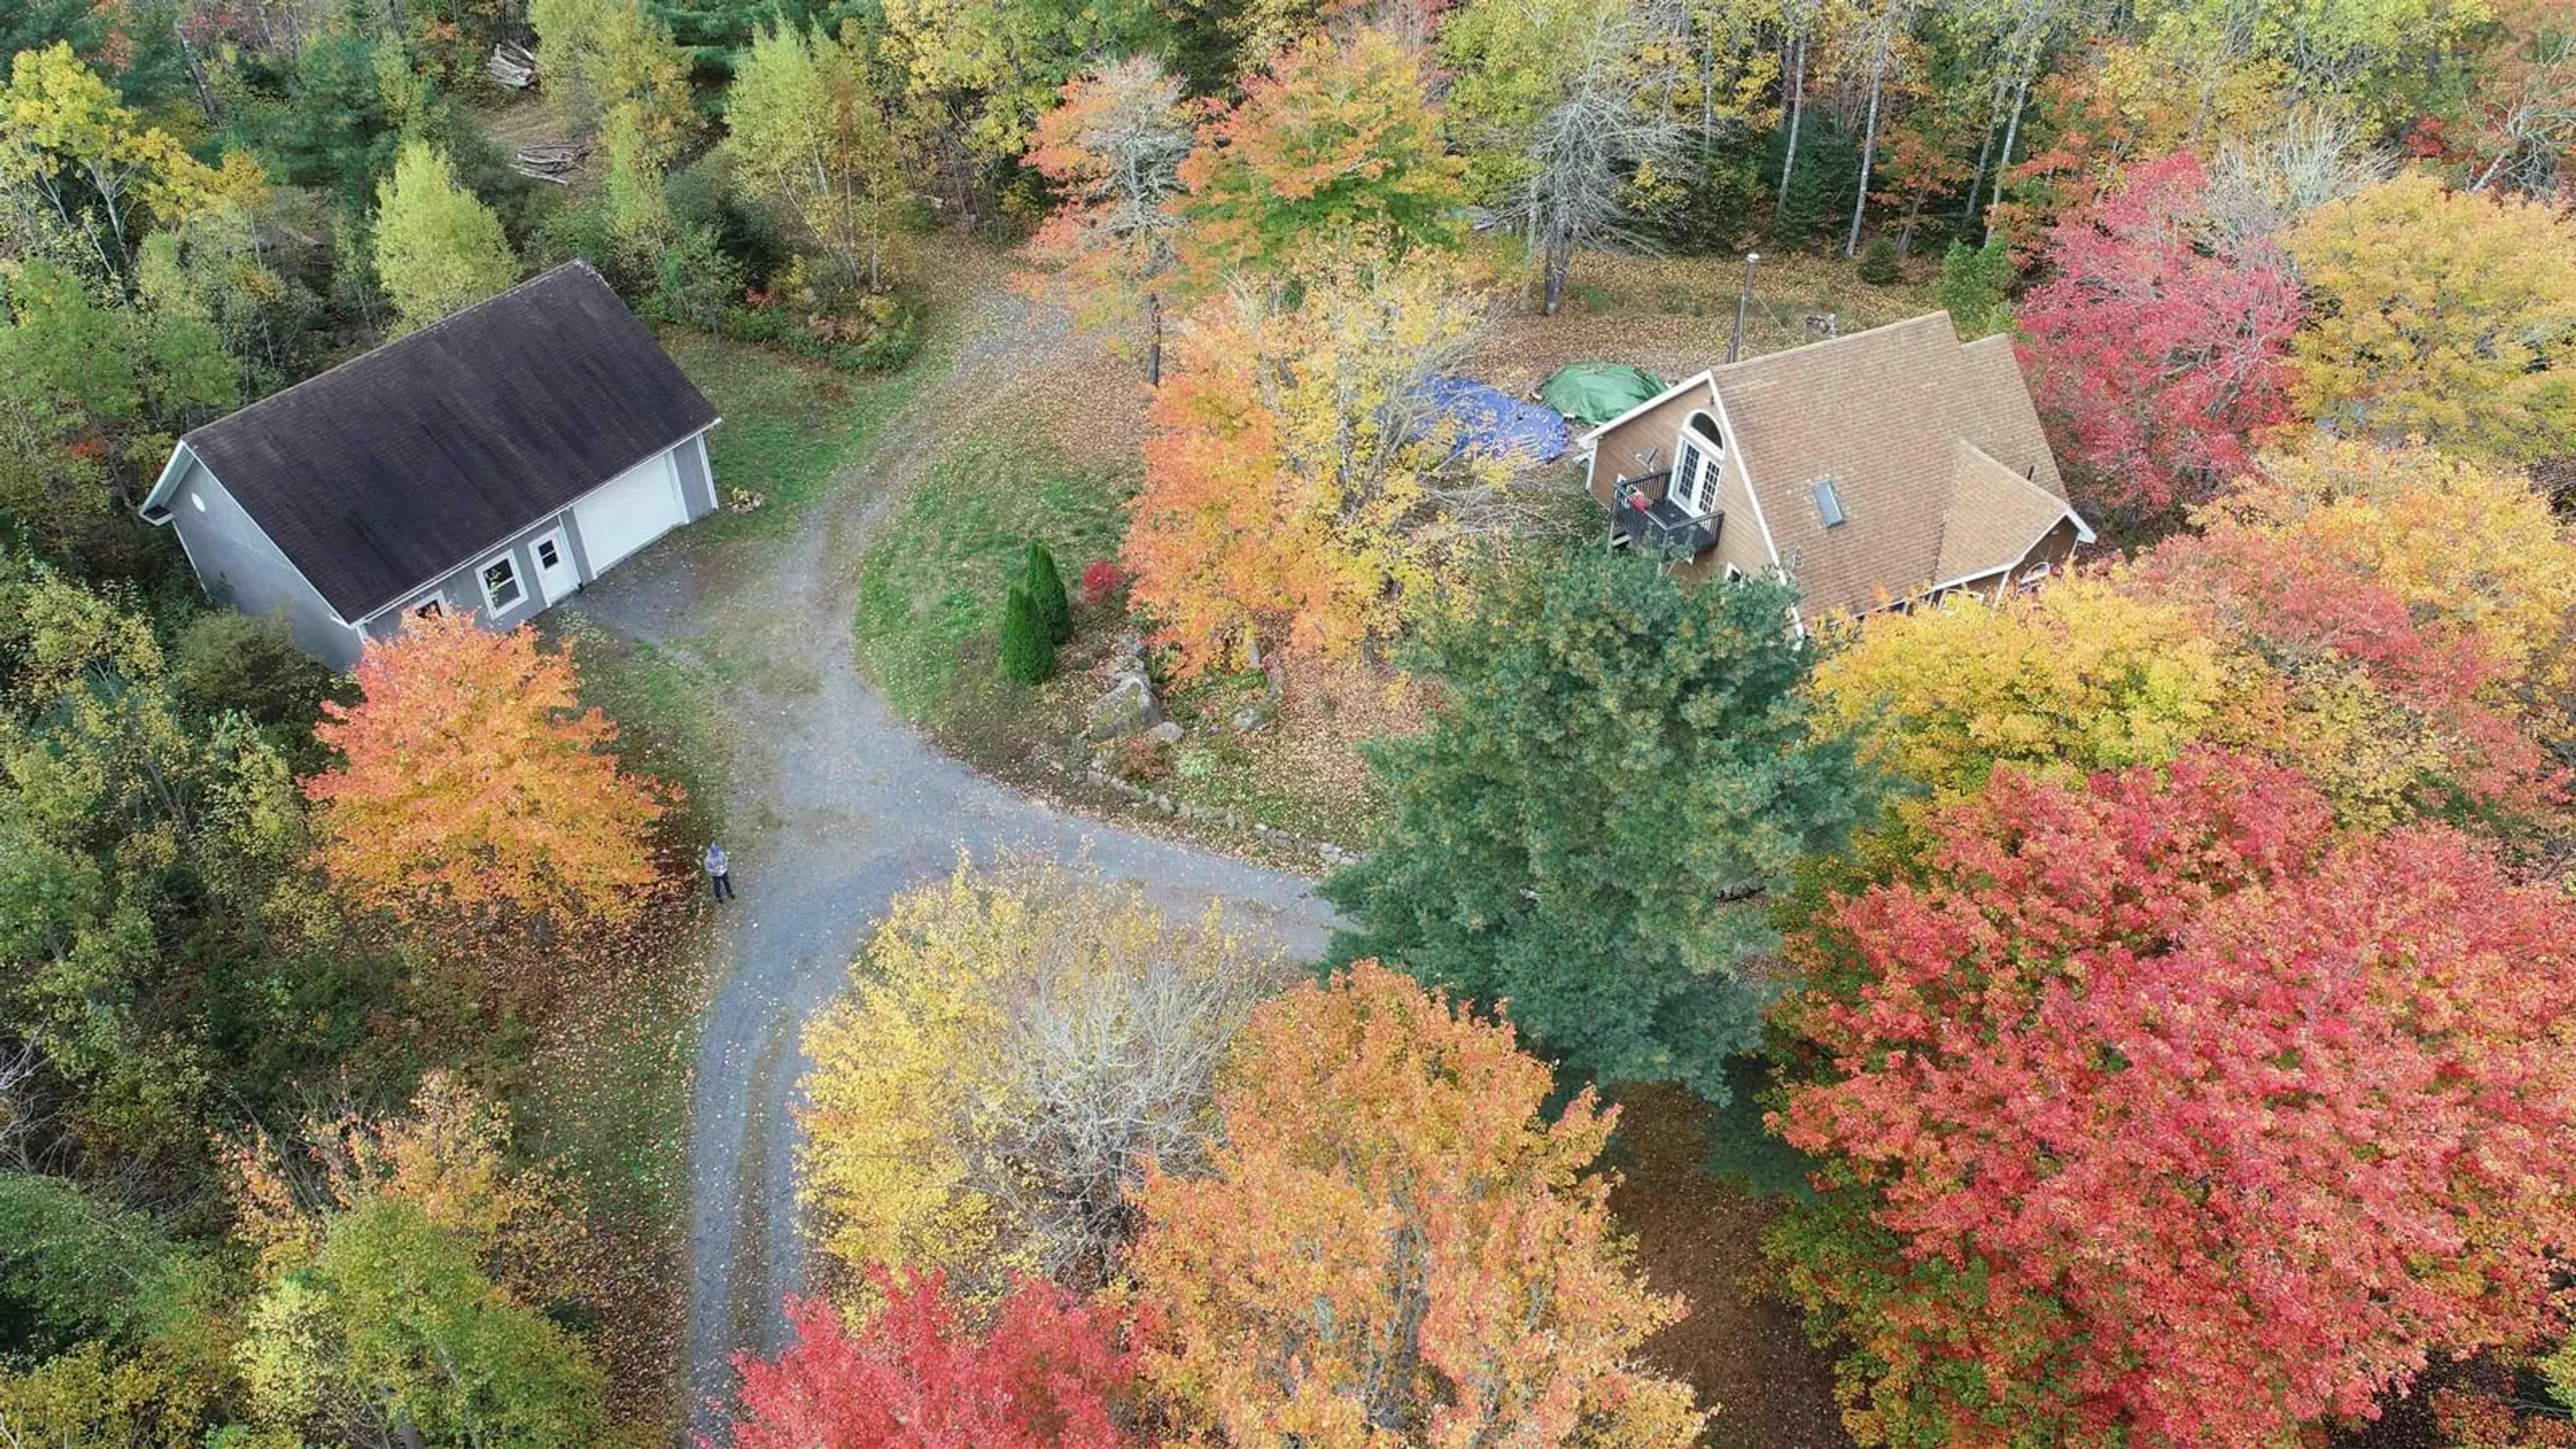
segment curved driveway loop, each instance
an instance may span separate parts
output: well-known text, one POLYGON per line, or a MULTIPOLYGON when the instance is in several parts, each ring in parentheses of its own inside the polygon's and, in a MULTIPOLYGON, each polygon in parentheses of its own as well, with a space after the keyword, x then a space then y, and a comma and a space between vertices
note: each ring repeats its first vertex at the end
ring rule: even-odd
POLYGON ((899 890, 947 875, 962 849, 981 859, 1013 848, 1088 859, 1109 876, 1137 880, 1165 909, 1193 915, 1221 899, 1238 926, 1308 955, 1319 953, 1331 916, 1304 879, 1071 815, 973 774, 898 719, 856 669, 851 642, 858 556, 867 533, 947 429, 967 425, 991 370, 1021 364, 1014 342, 1047 351, 1055 328, 995 290, 977 307, 962 365, 946 384, 932 388, 798 520, 794 536, 709 544, 681 533, 584 594, 577 607, 611 628, 711 666, 734 748, 727 842, 741 894, 719 914, 716 990, 704 1018, 693 1080, 688 1364, 696 1427, 721 1439, 722 1420, 706 1406, 731 1396, 735 1350, 774 1354, 786 1342, 781 1297, 797 1290, 807 1246, 795 1212, 796 1129, 789 1108, 806 1063, 799 1042, 802 1024, 837 993, 871 923, 899 890))

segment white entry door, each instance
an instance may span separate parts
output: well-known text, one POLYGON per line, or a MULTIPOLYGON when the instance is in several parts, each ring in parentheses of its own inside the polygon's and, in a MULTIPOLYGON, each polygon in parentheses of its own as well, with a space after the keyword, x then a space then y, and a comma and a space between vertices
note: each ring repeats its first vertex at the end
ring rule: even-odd
POLYGON ((579 581, 563 530, 559 527, 535 539, 531 549, 536 565, 536 578, 543 605, 552 606, 579 588, 579 581))

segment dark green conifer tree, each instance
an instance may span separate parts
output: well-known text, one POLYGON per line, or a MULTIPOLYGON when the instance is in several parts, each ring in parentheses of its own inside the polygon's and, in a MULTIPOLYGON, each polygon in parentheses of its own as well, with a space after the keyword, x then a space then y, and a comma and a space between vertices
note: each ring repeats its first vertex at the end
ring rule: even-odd
POLYGON ((1052 671, 1053 646, 1027 589, 1014 583, 1006 598, 999 645, 1000 667, 1006 678, 1030 686, 1044 681, 1052 671))
POLYGON ((1566 1081, 1678 1080, 1712 1101, 1726 1099, 1725 1061, 1755 1044, 1766 993, 1751 964, 1777 947, 1767 914, 1803 856, 1836 847, 1875 803, 1849 738, 1816 735, 1802 696, 1813 648, 1789 626, 1792 590, 1774 580, 1713 581, 1688 590, 1643 559, 1586 552, 1496 587, 1474 617, 1434 629, 1417 660, 1448 701, 1429 731, 1374 747, 1371 760, 1389 805, 1370 859, 1329 879, 1321 891, 1357 925, 1334 940, 1333 960, 1376 956, 1476 1003, 1502 1002, 1539 1052, 1562 1060, 1566 1081))
POLYGON ((1023 584, 1051 643, 1059 644, 1070 638, 1072 630, 1069 600, 1059 567, 1044 542, 1031 541, 1024 567, 1023 584))

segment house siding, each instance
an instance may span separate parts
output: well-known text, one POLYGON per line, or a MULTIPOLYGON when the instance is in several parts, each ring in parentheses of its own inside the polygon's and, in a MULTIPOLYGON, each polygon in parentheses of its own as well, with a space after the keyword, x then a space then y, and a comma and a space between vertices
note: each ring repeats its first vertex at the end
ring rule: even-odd
POLYGON ((217 603, 249 615, 283 613, 297 646, 335 668, 346 670, 355 664, 360 652, 359 636, 334 610, 205 465, 192 456, 166 503, 173 525, 207 594, 217 603))
MULTIPOLYGON (((1703 385, 1614 427, 1597 438, 1588 481, 1591 494, 1606 512, 1610 507, 1616 482, 1670 468, 1683 430, 1693 412, 1718 413, 1703 385)), ((1717 506, 1725 515, 1716 547, 1696 559, 1676 565, 1673 574, 1689 583, 1723 577, 1729 565, 1746 576, 1759 576, 1771 562, 1758 522, 1741 456, 1730 442, 1723 459, 1717 506)))
MULTIPOLYGON (((382 640, 393 636, 413 605, 434 593, 443 594, 449 609, 470 611, 484 627, 506 631, 536 616, 544 608, 537 590, 533 542, 565 523, 565 515, 553 515, 532 525, 504 545, 479 556, 430 585, 425 585, 369 619, 365 628, 370 637, 382 640), (478 576, 485 566, 505 556, 511 560, 522 590, 520 600, 507 610, 488 611, 478 576)), ((592 575, 575 546, 576 574, 587 584, 592 575)))
MULTIPOLYGON (((368 619, 365 632, 380 640, 395 634, 412 605, 434 593, 444 594, 450 608, 470 609, 486 627, 506 631, 544 611, 536 580, 535 543, 560 527, 578 580, 583 588, 595 582, 603 572, 595 567, 574 516, 577 499, 561 511, 533 523, 503 545, 474 558, 431 585, 426 585, 368 619), (488 614, 479 578, 482 568, 506 554, 512 559, 523 597, 510 609, 488 614)), ((714 488, 702 432, 666 450, 677 473, 686 525, 714 511, 714 488)), ((600 484, 603 489, 634 472, 631 468, 600 484)), ((639 468, 651 465, 664 455, 658 454, 635 465, 639 468)))
POLYGON ((2060 521, 2013 566, 1968 579, 1927 597, 1933 599, 1964 593, 1973 594, 1991 601, 1999 598, 1999 591, 2008 588, 2027 571, 2043 563, 2048 564, 2054 572, 2063 570, 2068 564, 2080 539, 2072 521, 2060 521))
POLYGON ((694 522, 717 510, 718 502, 706 445, 706 434, 701 432, 674 449, 674 460, 679 474, 687 522, 694 522))

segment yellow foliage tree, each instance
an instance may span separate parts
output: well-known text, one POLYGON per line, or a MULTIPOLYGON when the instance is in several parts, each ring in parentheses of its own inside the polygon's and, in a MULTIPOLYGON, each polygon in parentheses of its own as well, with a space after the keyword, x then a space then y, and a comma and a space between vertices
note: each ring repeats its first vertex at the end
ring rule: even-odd
POLYGON ((2310 775, 2348 824, 2377 828, 2427 816, 2480 819, 2504 830, 2551 823, 2567 808, 2559 760, 2576 740, 2576 537, 2528 482, 2508 471, 2459 462, 2424 448, 2330 441, 2264 457, 2261 470, 2194 515, 2200 531, 2174 537, 2130 563, 1997 604, 1961 597, 1934 608, 1863 619, 1818 666, 1815 686, 1828 727, 1861 726, 1871 759, 1947 793, 1980 790, 1998 763, 2063 776, 2166 761, 2201 740, 2261 753, 2310 775))
POLYGON ((744 190, 768 204, 797 239, 829 264, 829 280, 848 289, 878 290, 899 212, 912 194, 893 127, 868 82, 866 54, 855 29, 836 40, 791 26, 774 26, 754 34, 729 96, 730 152, 744 190))
POLYGON ((2210 735, 2246 682, 2244 666, 2186 610, 2124 593, 2101 580, 2077 578, 1996 604, 1963 595, 1932 608, 1870 616, 1820 662, 1815 675, 1820 730, 1864 729, 1864 757, 1905 776, 1953 791, 1980 790, 1998 762, 2078 779, 2092 770, 2168 762, 2185 745, 2210 735))
POLYGON ((227 1152, 232 1177, 236 1237, 255 1252, 263 1278, 275 1279, 311 1261, 332 1218, 378 1202, 393 1201, 417 1209, 433 1226, 457 1236, 498 1283, 536 1302, 562 1297, 570 1256, 583 1234, 567 1187, 546 1172, 507 1166, 511 1131, 507 1110, 445 1071, 425 1075, 405 1116, 383 1120, 349 1108, 305 1123, 306 1150, 291 1159, 263 1132, 227 1152))
POLYGON ((2293 340, 2294 394, 2304 411, 2337 431, 2394 440, 2416 435, 2460 456, 2507 464, 2528 464, 2576 451, 2576 222, 2548 204, 2497 193, 2456 193, 2431 176, 2400 177, 2318 210, 2289 234, 2288 247, 2318 305, 2310 325, 2293 340))
POLYGON ((582 1344, 540 1310, 582 1299, 573 1255, 581 1239, 569 1193, 542 1171, 506 1168, 510 1132, 504 1111, 442 1072, 425 1077, 407 1118, 382 1122, 352 1111, 306 1123, 309 1151, 291 1160, 263 1135, 231 1152, 239 1237, 258 1253, 262 1290, 243 1315, 245 1333, 234 1350, 254 1416, 285 1437, 253 1442, 601 1444, 603 1377, 582 1344))
POLYGON ((2382 824, 2417 812, 2466 810, 2540 821, 2565 806, 2549 761, 2576 741, 2576 539, 2527 480, 2507 470, 2463 463, 2419 446, 2387 448, 2346 440, 2265 457, 2260 471, 2196 514, 2201 532, 2169 539, 2134 567, 2134 585, 2199 615, 2281 676, 2291 709, 2275 750, 2316 777, 2348 819, 2382 824))
POLYGON ((1025 152, 1037 117, 1049 108, 1063 84, 1100 57, 1138 54, 1158 49, 1160 22, 1153 0, 1093 0, 1077 5, 1054 0, 884 0, 878 48, 886 63, 902 75, 910 95, 944 109, 950 137, 978 160, 999 161, 1025 152))
POLYGON ((2375 828, 2425 816, 2501 811, 2523 818, 2554 810, 2546 763, 2508 704, 2479 697, 2489 673, 2471 638, 2424 627, 2367 570, 2304 551, 2292 538, 2270 543, 2241 534, 2176 538, 2137 563, 1994 603, 1962 596, 1931 609, 1871 616, 1818 665, 1819 716, 1831 726, 1860 725, 1868 758, 1945 796, 1981 790, 1998 763, 2069 781, 2100 770, 2168 763, 2190 744, 2206 742, 2259 753, 2309 774, 2345 822, 2375 828))
POLYGON ((398 330, 413 330, 507 289, 517 278, 520 267, 496 215, 455 178, 448 158, 424 141, 405 143, 389 176, 379 184, 375 234, 375 263, 379 279, 398 314, 398 330))
POLYGON ((584 129, 602 124, 612 114, 624 111, 623 123, 640 137, 652 158, 664 164, 680 151, 698 127, 690 102, 688 56, 675 42, 668 27, 639 0, 529 0, 528 23, 536 33, 539 69, 547 93, 562 123, 584 129))
POLYGON ((1085 1284, 1106 1278, 1131 1231, 1127 1198, 1143 1154, 1186 1163, 1206 1126, 1211 1079, 1226 1043, 1257 1000, 1284 979, 1282 965, 1229 933, 1214 913, 1192 928, 1169 923, 1135 887, 1023 861, 980 875, 963 862, 947 882, 899 897, 853 970, 855 989, 810 1026, 803 1198, 823 1215, 825 1249, 854 1271, 875 1263, 940 1267, 971 1293, 998 1291, 1013 1273, 1032 1272, 1085 1284))
POLYGON ((257 167, 227 159, 227 172, 220 174, 198 161, 167 133, 144 125, 107 82, 78 59, 69 44, 58 41, 44 49, 19 51, 0 90, 0 188, 23 189, 37 200, 41 214, 65 233, 80 235, 107 276, 126 277, 147 216, 167 224, 179 224, 219 197, 257 188, 257 167))
POLYGON ((2247 532, 2276 549, 2318 551, 2390 590, 2419 615, 2449 620, 2476 635, 2504 685, 2538 694, 2561 694, 2576 682, 2576 530, 2554 513, 2546 496, 2515 470, 2475 464, 2416 443, 2392 448, 2342 440, 2263 456, 2258 470, 2195 516, 2204 534, 2247 532))

